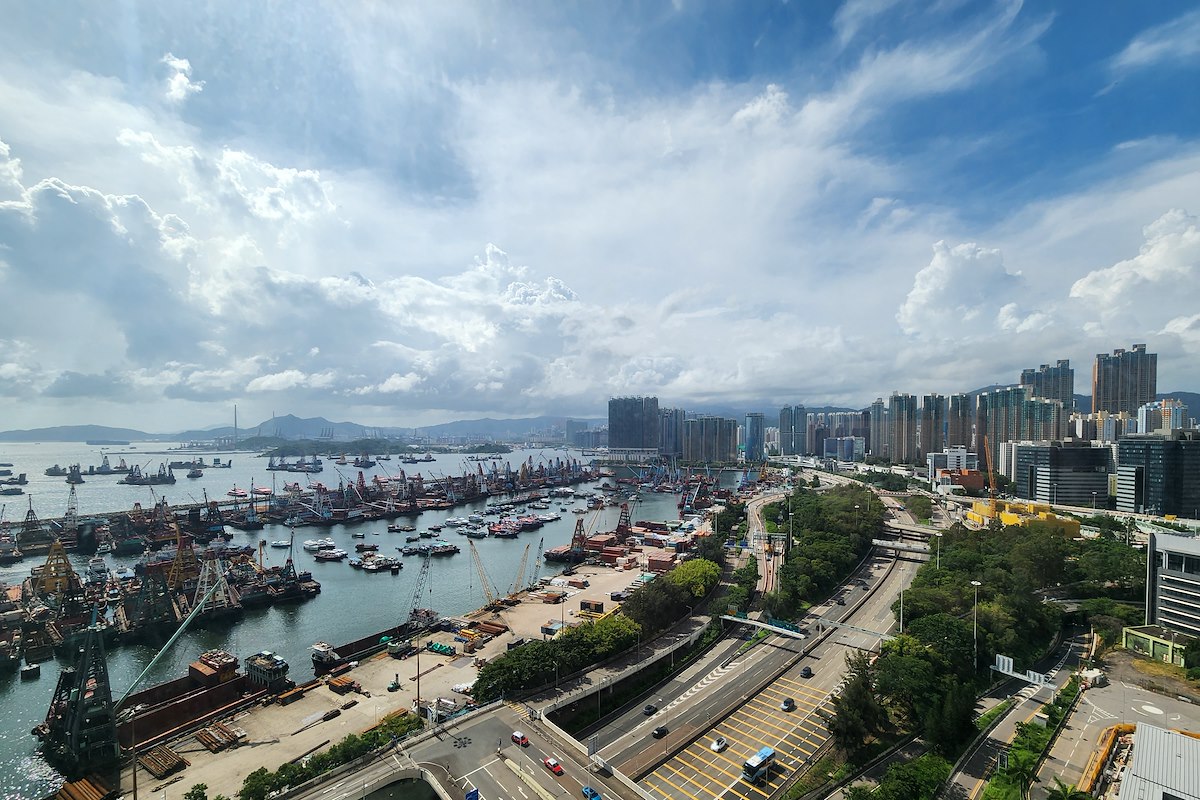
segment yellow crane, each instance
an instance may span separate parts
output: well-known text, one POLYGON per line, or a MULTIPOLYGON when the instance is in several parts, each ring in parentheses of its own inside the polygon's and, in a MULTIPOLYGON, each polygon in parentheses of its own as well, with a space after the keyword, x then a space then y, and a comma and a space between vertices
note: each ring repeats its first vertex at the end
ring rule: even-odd
POLYGON ((996 483, 988 438, 986 434, 982 436, 984 456, 988 474, 990 503, 990 517, 993 519, 997 518, 997 494, 996 483))

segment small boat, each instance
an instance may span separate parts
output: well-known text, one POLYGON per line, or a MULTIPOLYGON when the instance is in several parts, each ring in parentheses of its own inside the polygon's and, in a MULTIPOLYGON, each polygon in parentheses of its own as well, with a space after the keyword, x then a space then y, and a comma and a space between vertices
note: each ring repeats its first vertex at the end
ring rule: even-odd
POLYGON ((359 543, 355 545, 355 550, 360 553, 367 552, 374 552, 379 549, 379 545, 374 543, 359 543))
POLYGON ((278 540, 270 542, 270 546, 274 548, 286 548, 290 547, 290 542, 283 540, 278 540))
POLYGON ((252 494, 262 497, 267 497, 272 496, 273 492, 270 488, 266 487, 256 487, 252 489, 252 494))
POLYGON ((198 468, 192 468, 186 473, 186 477, 194 479, 203 477, 203 471, 198 468))
POLYGON ((40 676, 40 664, 36 663, 28 664, 21 667, 20 676, 22 680, 27 680, 36 678, 40 676))
POLYGON ((352 538, 365 538, 365 532, 357 531, 351 534, 352 538))
POLYGON ((419 541, 420 537, 418 536, 406 536, 406 543, 411 543, 419 541))
POLYGON ((326 548, 317 551, 314 555, 314 558, 319 561, 339 561, 347 558, 348 552, 344 550, 333 548, 326 548))
POLYGON ((239 489, 235 486, 231 490, 227 492, 227 495, 236 499, 245 499, 249 496, 247 492, 243 489, 239 489))

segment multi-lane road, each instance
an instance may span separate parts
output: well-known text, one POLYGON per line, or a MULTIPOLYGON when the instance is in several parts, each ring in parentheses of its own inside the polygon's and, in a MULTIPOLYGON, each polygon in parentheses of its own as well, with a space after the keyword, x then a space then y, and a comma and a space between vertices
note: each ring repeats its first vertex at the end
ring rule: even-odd
MULTIPOLYGON (((722 644, 613 718, 607 719, 592 740, 602 761, 639 782, 640 794, 663 800, 766 800, 830 738, 823 718, 845 674, 845 655, 852 649, 877 650, 881 637, 893 629, 892 604, 919 564, 878 550, 834 597, 799 620, 804 639, 772 634, 755 643, 748 641, 722 644), (741 779, 743 762, 764 745, 776 751, 777 761, 764 780, 754 785, 741 779), (718 751, 711 746, 717 736, 726 741, 718 751), (659 726, 668 730, 662 737, 652 735, 659 726), (851 627, 831 627, 827 622, 839 622, 851 627), (647 703, 656 709, 645 714, 647 703)), ((451 729, 408 746, 403 752, 388 752, 349 775, 333 779, 302 795, 307 800, 338 800, 365 796, 402 770, 422 767, 452 794, 477 789, 481 800, 554 800, 568 797, 583 798, 583 786, 591 786, 605 797, 632 797, 635 793, 620 781, 589 766, 577 743, 558 740, 543 723, 528 721, 526 707, 504 706, 451 725, 451 729), (559 776, 543 765, 546 757, 557 759, 564 770, 559 776), (517 729, 530 738, 524 748, 510 740, 517 729)))

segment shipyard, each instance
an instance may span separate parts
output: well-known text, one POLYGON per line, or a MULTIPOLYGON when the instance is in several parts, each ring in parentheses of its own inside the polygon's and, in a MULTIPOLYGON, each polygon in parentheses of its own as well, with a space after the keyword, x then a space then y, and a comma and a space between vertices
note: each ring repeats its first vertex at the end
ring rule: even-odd
MULTIPOLYGON (((248 481, 246 494, 174 508, 161 497, 151 508, 40 520, 29 502, 23 521, 5 524, 5 539, 24 552, 9 565, 29 572, 5 587, 4 664, 32 685, 56 682, 32 728, 47 759, 67 776, 75 776, 95 757, 145 750, 143 786, 192 761, 187 776, 199 772, 204 761, 188 750, 201 741, 228 756, 242 729, 252 735, 258 712, 297 714, 327 694, 335 699, 339 727, 357 723, 355 715, 409 713, 424 707, 446 716, 470 709, 470 672, 513 643, 549 638, 598 614, 611 614, 638 577, 670 569, 704 520, 692 511, 709 503, 717 481, 701 475, 621 477, 565 459, 557 473, 528 459, 510 473, 493 460, 475 461, 456 479, 388 481, 357 480, 328 491, 316 484, 300 492, 269 494, 248 481), (402 581, 404 601, 394 603, 399 621, 345 641, 328 627, 307 641, 304 660, 296 659, 297 642, 258 641, 253 651, 216 648, 181 650, 193 636, 214 641, 204 630, 236 630, 243 618, 318 600, 335 568, 334 586, 349 573, 396 575, 366 580, 402 581), (121 692, 129 679, 112 681, 109 664, 116 655, 156 652, 187 621, 192 630, 152 671, 161 678, 121 692), (81 714, 96 720, 96 707, 72 709, 71 697, 98 696, 79 687, 107 684, 115 743, 81 742, 77 725, 81 714), (439 555, 463 559, 468 593, 447 605, 439 555), (634 521, 640 492, 657 501, 659 521, 634 521), (502 576, 483 547, 502 547, 516 571, 502 576), (280 539, 233 526, 247 518, 285 533, 280 539), (568 538, 547 546, 539 528, 568 525, 568 538), (169 754, 181 739, 184 755, 177 760, 169 754), (296 529, 321 527, 317 536, 296 529)), ((71 505, 80 486, 67 486, 71 505)))

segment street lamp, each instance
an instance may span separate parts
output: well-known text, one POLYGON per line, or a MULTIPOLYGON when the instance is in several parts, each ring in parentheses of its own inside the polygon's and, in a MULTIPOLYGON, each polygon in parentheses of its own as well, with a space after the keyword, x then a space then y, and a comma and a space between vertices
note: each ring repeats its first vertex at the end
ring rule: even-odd
POLYGON ((859 514, 860 506, 857 504, 855 504, 854 507, 856 514, 856 532, 859 528, 859 514))
POLYGON ((935 569, 940 571, 940 553, 941 541, 943 537, 943 533, 939 532, 935 532, 934 535, 937 540, 936 560, 935 569))
POLYGON ((1096 507, 1097 493, 1096 491, 1092 491, 1093 501, 1093 510, 1095 513, 1096 507))
POLYGON ((977 628, 978 606, 978 592, 981 582, 973 579, 970 583, 974 588, 973 632, 973 676, 978 668, 978 639, 977 628))

